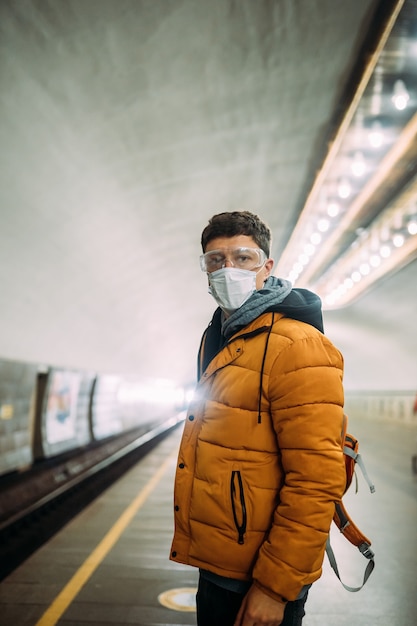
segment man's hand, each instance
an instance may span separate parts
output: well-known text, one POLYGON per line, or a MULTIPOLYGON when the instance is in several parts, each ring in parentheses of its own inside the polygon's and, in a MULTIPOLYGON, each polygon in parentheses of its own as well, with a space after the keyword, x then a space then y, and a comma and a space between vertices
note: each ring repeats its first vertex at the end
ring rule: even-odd
POLYGON ((253 584, 244 598, 240 609, 234 624, 234 626, 263 626, 280 626, 284 616, 285 604, 276 600, 264 593, 253 584))

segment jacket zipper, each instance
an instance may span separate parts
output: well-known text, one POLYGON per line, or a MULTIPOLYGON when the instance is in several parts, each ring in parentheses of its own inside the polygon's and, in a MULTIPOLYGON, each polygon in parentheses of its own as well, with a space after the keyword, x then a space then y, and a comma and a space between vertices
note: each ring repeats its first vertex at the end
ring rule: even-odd
POLYGON ((231 477, 231 495, 232 509, 235 525, 238 532, 238 544, 244 544, 244 535, 246 531, 247 519, 247 514, 244 493, 243 483, 240 471, 233 469, 231 477), (241 523, 239 523, 236 503, 236 480, 237 478, 238 491, 239 491, 238 495, 240 504, 241 517, 242 517, 241 523))

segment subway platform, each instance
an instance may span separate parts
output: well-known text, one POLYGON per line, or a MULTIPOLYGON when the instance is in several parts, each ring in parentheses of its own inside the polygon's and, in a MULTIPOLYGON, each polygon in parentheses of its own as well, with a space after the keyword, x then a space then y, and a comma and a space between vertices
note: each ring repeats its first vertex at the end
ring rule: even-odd
MULTIPOLYGON (((177 451, 182 429, 181 425, 115 484, 105 492, 14 572, 0 583, 0 625, 5 626, 118 626, 126 624, 138 626, 172 626, 196 624, 194 594, 197 582, 197 571, 168 561, 173 528, 172 493, 177 451)), ((350 420, 350 430, 360 439, 360 449, 368 471, 376 486, 376 492, 371 495, 359 472, 359 492, 355 494, 353 485, 344 500, 355 522, 371 540, 375 555, 375 570, 361 591, 352 594, 344 589, 325 559, 322 578, 312 587, 306 607, 305 626, 414 626, 417 622, 417 480, 412 470, 412 457, 417 453, 417 432, 415 428, 387 422, 350 420)), ((367 560, 333 528, 331 536, 342 579, 350 586, 360 586, 367 560)))

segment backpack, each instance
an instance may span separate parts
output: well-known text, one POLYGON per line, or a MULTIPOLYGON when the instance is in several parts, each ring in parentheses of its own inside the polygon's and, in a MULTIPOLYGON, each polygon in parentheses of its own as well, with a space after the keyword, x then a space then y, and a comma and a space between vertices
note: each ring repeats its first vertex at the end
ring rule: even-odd
MULTIPOLYGON (((331 566, 337 576, 345 589, 351 592, 357 592, 364 586, 375 566, 374 559, 374 552, 370 549, 371 541, 360 530, 355 524, 349 515, 341 499, 335 506, 335 512, 333 517, 333 521, 346 539, 359 549, 359 550, 369 562, 366 567, 362 584, 358 587, 351 587, 347 585, 341 580, 333 550, 330 543, 330 536, 328 537, 326 547, 326 552, 331 566)), ((346 483, 344 492, 345 494, 352 482, 353 476, 355 476, 356 493, 358 490, 358 482, 355 470, 356 464, 359 466, 366 481, 370 489, 371 493, 375 493, 375 488, 368 475, 361 456, 358 451, 359 443, 357 439, 347 432, 347 416, 344 415, 342 435, 343 449, 346 473, 346 483)))

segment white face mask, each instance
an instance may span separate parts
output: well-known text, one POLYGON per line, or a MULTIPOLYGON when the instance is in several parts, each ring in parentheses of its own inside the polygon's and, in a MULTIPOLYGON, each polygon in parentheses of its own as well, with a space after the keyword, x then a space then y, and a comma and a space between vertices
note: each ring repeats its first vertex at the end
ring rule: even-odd
POLYGON ((256 290, 256 284, 257 272, 239 269, 232 267, 227 267, 215 271, 209 274, 209 292, 214 298, 222 310, 229 313, 239 308, 256 290))

